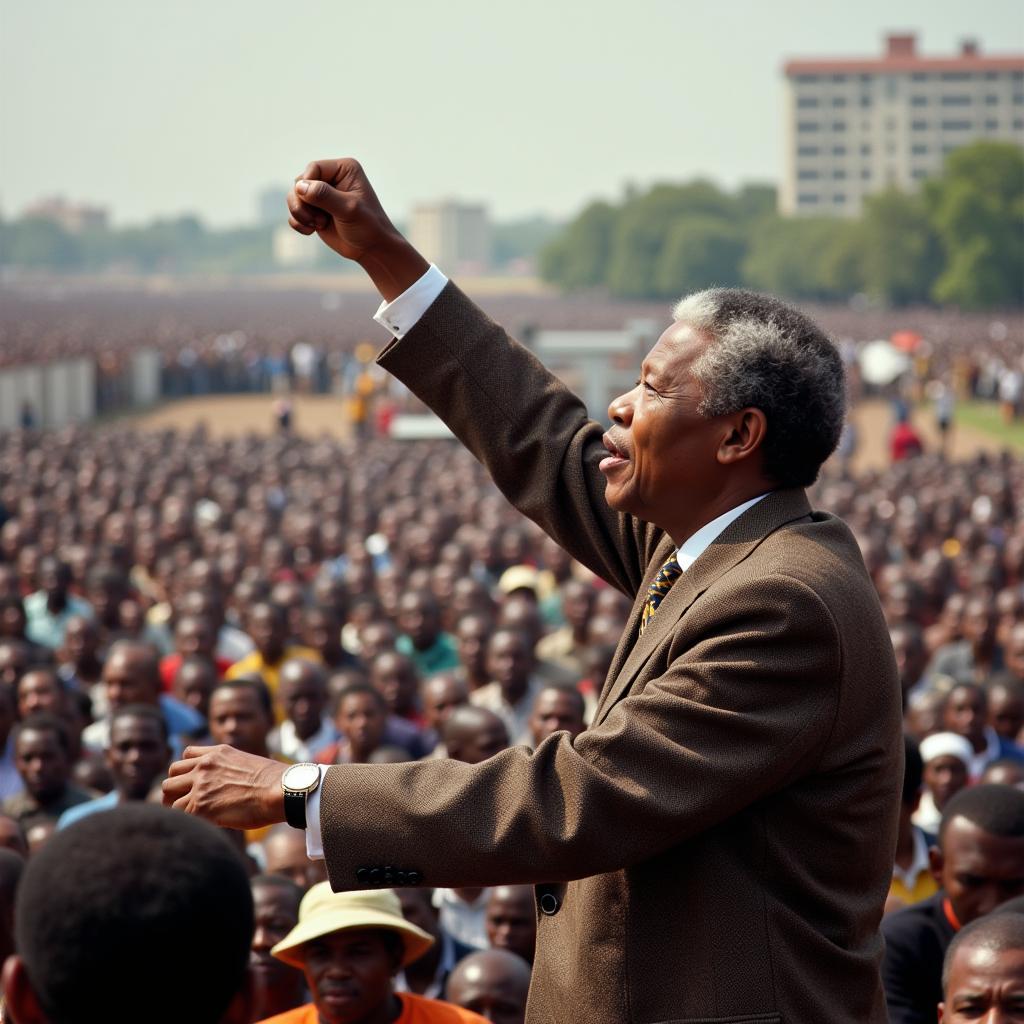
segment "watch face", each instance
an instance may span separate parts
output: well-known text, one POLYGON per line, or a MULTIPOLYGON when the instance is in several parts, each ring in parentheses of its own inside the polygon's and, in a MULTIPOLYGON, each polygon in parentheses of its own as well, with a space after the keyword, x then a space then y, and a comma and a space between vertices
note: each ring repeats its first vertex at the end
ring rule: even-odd
POLYGON ((303 791, 307 790, 319 781, 320 774, 318 766, 311 764, 299 764, 289 767, 285 772, 282 780, 285 788, 294 791, 303 791))

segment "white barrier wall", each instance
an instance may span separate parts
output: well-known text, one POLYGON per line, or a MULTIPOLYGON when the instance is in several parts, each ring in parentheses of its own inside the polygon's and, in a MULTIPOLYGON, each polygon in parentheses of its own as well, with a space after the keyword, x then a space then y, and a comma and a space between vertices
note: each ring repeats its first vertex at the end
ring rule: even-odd
POLYGON ((70 424, 86 422, 95 416, 95 393, 96 369, 94 361, 87 357, 50 364, 15 367, 0 371, 0 431, 20 428, 23 405, 28 402, 38 427, 57 428, 70 424))
POLYGON ((131 360, 131 393, 133 406, 146 406, 155 403, 160 398, 160 384, 161 362, 158 352, 154 350, 143 350, 133 354, 131 360))

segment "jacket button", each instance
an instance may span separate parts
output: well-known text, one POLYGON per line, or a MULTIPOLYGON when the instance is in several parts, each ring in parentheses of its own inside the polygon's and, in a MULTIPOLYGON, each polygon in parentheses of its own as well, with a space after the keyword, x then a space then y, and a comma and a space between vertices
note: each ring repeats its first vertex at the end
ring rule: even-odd
POLYGON ((539 901, 540 911, 547 916, 552 916, 556 914, 560 908, 560 901, 552 892, 545 892, 541 897, 539 901))
POLYGON ((361 867, 356 870, 356 879, 361 884, 367 884, 369 877, 369 870, 365 867, 361 867))
POLYGON ((420 884, 423 876, 420 871, 414 870, 407 871, 407 881, 410 886, 415 886, 420 884))
POLYGON ((369 880, 371 885, 379 885, 381 882, 382 873, 380 868, 374 868, 369 871, 369 880))
POLYGON ((398 886, 404 886, 407 884, 408 878, 406 871, 398 871, 395 876, 398 886))

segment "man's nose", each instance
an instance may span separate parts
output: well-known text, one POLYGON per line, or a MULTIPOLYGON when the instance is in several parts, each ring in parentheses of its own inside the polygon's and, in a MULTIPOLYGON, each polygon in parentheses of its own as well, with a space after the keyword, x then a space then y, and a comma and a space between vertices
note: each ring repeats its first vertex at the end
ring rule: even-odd
POLYGON ((608 414, 611 421, 618 425, 628 427, 632 418, 632 392, 628 392, 614 399, 610 404, 608 410, 608 414))

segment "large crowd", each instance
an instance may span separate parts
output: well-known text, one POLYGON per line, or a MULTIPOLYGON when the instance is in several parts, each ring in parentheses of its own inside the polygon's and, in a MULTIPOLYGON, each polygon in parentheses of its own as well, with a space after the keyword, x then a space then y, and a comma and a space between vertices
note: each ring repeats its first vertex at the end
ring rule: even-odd
MULTIPOLYGON (((584 731, 629 613, 631 600, 592 577, 506 502, 473 458, 453 442, 306 439, 289 434, 216 440, 205 433, 147 433, 116 424, 55 432, 19 431, 0 436, 0 843, 14 854, 0 861, 0 903, 10 903, 26 857, 36 903, 53 897, 31 872, 60 871, 75 849, 107 850, 95 813, 158 802, 168 763, 188 745, 222 743, 289 762, 366 763, 449 757, 476 764, 512 744, 537 745, 554 730, 584 731)), ((1024 893, 1024 459, 1007 453, 952 463, 933 451, 855 476, 841 458, 826 465, 811 502, 846 519, 858 538, 888 621, 904 690, 907 762, 900 830, 886 915, 885 983, 893 1022, 934 1021, 946 951, 957 932, 1024 893)), ((471 1017, 436 1017, 414 997, 446 1000, 499 1022, 522 1022, 536 930, 532 888, 521 886, 444 890, 418 887, 332 895, 320 862, 307 858, 303 833, 284 825, 249 833, 226 833, 250 882, 255 917, 248 934, 252 998, 236 1020, 356 1022, 401 993, 430 1020, 475 1020, 471 1017), (330 964, 362 956, 361 1004, 330 964)), ((31 924, 0 916, 5 953, 30 943, 31 924)))

